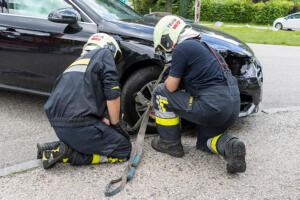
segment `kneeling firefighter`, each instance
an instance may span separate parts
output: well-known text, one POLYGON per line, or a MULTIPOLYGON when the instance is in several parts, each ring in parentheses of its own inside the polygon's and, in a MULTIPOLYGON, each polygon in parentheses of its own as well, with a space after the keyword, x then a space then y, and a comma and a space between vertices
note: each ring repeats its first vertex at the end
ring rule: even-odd
POLYGON ((121 58, 121 51, 116 41, 111 36, 102 33, 98 33, 91 36, 83 48, 81 56, 72 64, 58 77, 56 81, 50 97, 44 106, 46 114, 56 134, 60 141, 42 144, 38 144, 38 158, 42 158, 43 168, 48 169, 58 162, 67 162, 74 165, 93 164, 108 162, 122 162, 129 158, 131 150, 131 142, 126 127, 119 121, 120 105, 120 93, 119 78, 115 63, 121 58))
POLYGON ((156 150, 177 157, 185 156, 181 142, 180 125, 180 117, 193 123, 197 124, 198 134, 196 148, 204 151, 211 152, 222 155, 225 159, 226 163, 227 173, 244 172, 246 169, 245 154, 246 152, 244 143, 240 139, 223 132, 235 122, 238 117, 240 109, 240 96, 237 81, 232 75, 223 57, 216 51, 200 40, 200 34, 194 30, 177 16, 165 16, 156 25, 154 31, 154 48, 158 51, 162 51, 172 53, 172 61, 170 71, 165 83, 159 84, 154 90, 154 105, 157 129, 161 137, 153 139, 151 145, 156 150), (179 90, 182 86, 184 90, 179 90))

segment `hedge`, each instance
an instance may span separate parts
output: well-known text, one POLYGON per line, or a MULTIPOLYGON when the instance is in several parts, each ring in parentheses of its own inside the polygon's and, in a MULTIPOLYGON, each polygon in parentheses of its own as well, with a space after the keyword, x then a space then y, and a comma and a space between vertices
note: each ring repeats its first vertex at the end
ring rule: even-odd
MULTIPOLYGON (((252 0, 202 0, 201 7, 201 13, 200 20, 205 21, 218 21, 227 22, 244 23, 267 24, 272 24, 275 19, 295 12, 300 11, 299 0, 294 1, 282 0, 270 0, 266 2, 253 3, 252 0)), ((150 7, 154 11, 165 11, 166 0, 134 0, 134 8, 144 14, 148 12, 150 7)), ((188 12, 188 18, 193 19, 194 17, 194 0, 186 0, 189 1, 188 12)), ((179 0, 173 0, 173 8, 173 13, 179 15, 179 0)))
POLYGON ((210 0, 203 0, 201 10, 201 20, 208 21, 217 21, 230 22, 245 23, 268 24, 272 24, 275 19, 289 14, 293 9, 295 5, 294 2, 272 0, 265 3, 259 2, 261 3, 252 3, 252 1, 246 0, 238 0, 240 1, 232 0, 227 0, 223 2, 210 0))

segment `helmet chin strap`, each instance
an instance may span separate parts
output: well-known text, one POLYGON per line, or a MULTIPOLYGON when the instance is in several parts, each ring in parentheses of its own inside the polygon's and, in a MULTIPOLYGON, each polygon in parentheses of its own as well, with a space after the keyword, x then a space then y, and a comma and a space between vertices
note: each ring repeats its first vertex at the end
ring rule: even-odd
POLYGON ((82 51, 81 56, 80 54, 81 57, 88 53, 90 51, 82 51))
POLYGON ((185 28, 184 32, 179 35, 181 36, 179 36, 177 44, 179 44, 185 40, 192 38, 200 37, 200 33, 196 31, 191 28, 185 28))

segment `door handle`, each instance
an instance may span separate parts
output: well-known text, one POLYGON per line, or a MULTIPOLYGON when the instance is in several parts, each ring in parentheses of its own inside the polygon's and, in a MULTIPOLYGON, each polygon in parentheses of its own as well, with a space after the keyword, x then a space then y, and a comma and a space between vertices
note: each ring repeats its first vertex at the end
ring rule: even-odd
POLYGON ((20 35, 21 37, 21 33, 14 31, 3 31, 1 32, 9 38, 14 39, 19 37, 20 35))

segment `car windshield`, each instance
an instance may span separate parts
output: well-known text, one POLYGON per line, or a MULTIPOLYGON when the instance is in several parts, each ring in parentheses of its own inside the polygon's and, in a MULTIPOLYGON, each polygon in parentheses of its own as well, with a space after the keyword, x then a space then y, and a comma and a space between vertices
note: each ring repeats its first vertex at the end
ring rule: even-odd
POLYGON ((86 0, 85 2, 95 11, 103 18, 110 21, 115 20, 123 20, 134 19, 138 19, 142 18, 142 15, 141 15, 132 9, 128 6, 118 0, 86 0))

